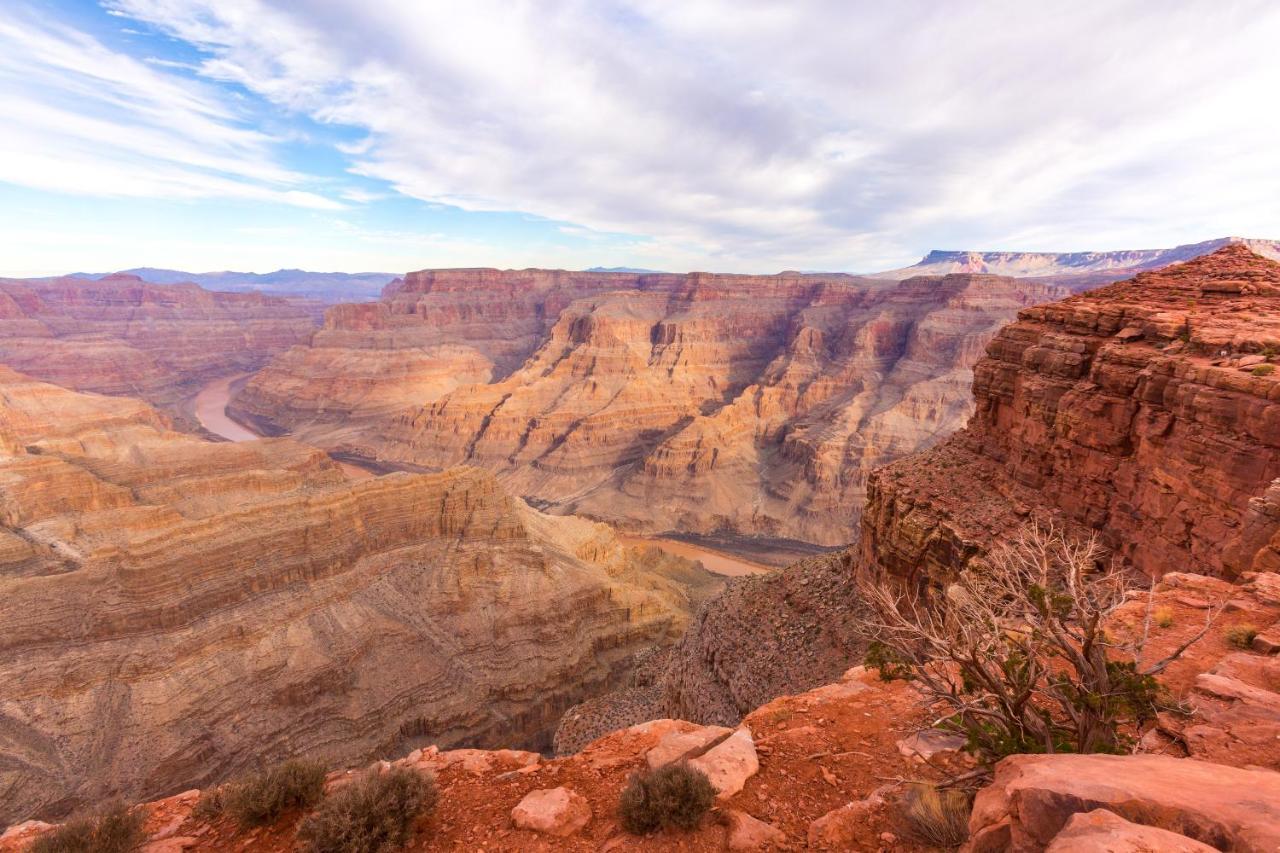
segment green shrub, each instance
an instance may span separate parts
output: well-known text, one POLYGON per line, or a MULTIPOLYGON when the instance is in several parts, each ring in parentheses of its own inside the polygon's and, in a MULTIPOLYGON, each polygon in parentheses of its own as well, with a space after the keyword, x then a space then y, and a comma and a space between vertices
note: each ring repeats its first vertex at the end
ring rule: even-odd
POLYGON ((1261 377, 1264 376, 1268 376, 1274 373, 1276 369, 1275 364, 1261 364, 1253 368, 1252 375, 1261 377))
POLYGON ((864 657, 864 665, 876 669, 881 680, 886 682, 898 679, 906 679, 910 674, 910 668, 905 665, 904 658, 888 645, 878 640, 873 640, 869 644, 864 657))
POLYGON ((325 765, 307 760, 291 760, 251 777, 223 786, 220 793, 221 807, 243 827, 257 826, 273 822, 285 812, 295 808, 309 808, 322 798, 326 771, 325 765))
POLYGON ((1227 628, 1224 633, 1224 638, 1229 645, 1242 649, 1249 649, 1259 632, 1257 626, 1250 624, 1236 624, 1227 628))
POLYGON ((631 834, 640 835, 667 828, 690 830, 696 827, 713 805, 716 792, 705 773, 680 762, 633 775, 620 797, 618 809, 622 827, 631 834))
POLYGON ((30 853, 130 853, 140 847, 145 839, 143 827, 144 816, 141 810, 132 811, 123 802, 115 801, 104 806, 93 813, 73 818, 56 829, 38 837, 29 849, 30 853))
POLYGON ((922 840, 936 847, 948 848, 959 847, 968 837, 968 826, 971 804, 968 795, 961 791, 940 789, 931 785, 912 785, 906 792, 903 813, 910 828, 922 840))
POLYGON ((372 772, 358 781, 350 783, 324 799, 318 810, 301 824, 299 835, 305 849, 317 853, 387 853, 401 848, 411 839, 415 820, 420 813, 434 810, 438 796, 433 780, 412 769, 398 768, 382 773, 372 772))

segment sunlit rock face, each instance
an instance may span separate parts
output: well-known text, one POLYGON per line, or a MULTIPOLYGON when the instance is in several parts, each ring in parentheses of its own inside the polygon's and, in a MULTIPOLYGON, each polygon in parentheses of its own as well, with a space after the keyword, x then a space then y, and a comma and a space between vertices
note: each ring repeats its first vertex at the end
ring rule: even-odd
POLYGON ((890 465, 872 475, 860 546, 865 559, 899 575, 944 579, 1009 530, 1034 515, 1057 517, 1083 531, 1096 531, 1108 548, 1150 576, 1189 569, 1221 576, 1280 569, 1280 374, 1274 364, 1280 351, 1280 264, 1231 244, 1212 254, 1055 303, 1025 310, 992 341, 973 378, 976 412, 968 427, 936 448, 890 465))
POLYGON ((695 603, 718 585, 690 562, 650 549, 625 548, 606 526, 576 518, 547 516, 510 497, 490 473, 475 468, 350 480, 326 453, 286 438, 219 444, 171 431, 167 418, 142 401, 74 392, 0 369, 0 822, 65 811, 116 793, 132 798, 168 794, 303 753, 341 764, 401 753, 420 743, 546 746, 563 709, 617 685, 640 652, 678 638, 695 603))
POLYGON ((834 546, 855 537, 867 472, 880 464, 931 444, 963 425, 971 411, 971 368, 996 330, 1021 308, 1068 295, 1082 281, 1023 280, 968 274, 884 281, 841 275, 687 275, 478 270, 424 270, 389 286, 380 302, 332 308, 308 347, 296 347, 259 372, 232 403, 234 413, 267 429, 288 430, 331 449, 430 469, 468 463, 493 471, 510 490, 551 511, 581 513, 636 530, 790 538, 834 546))
POLYGON ((319 316, 319 304, 252 293, 224 293, 204 290, 194 284, 152 285, 133 275, 111 275, 96 281, 76 278, 37 280, 0 279, 0 363, 41 379, 78 390, 139 396, 161 405, 172 403, 212 378, 257 368, 270 356, 308 339, 319 316))

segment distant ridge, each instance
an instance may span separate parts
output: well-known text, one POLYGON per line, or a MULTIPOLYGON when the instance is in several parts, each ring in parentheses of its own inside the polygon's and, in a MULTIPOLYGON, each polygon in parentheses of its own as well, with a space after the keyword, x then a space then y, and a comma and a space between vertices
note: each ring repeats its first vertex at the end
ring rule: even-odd
POLYGON ((157 284, 170 284, 193 282, 209 290, 238 292, 253 290, 271 294, 302 297, 332 302, 366 301, 378 298, 383 287, 395 278, 397 274, 378 272, 344 273, 336 272, 319 272, 296 269, 283 269, 263 274, 249 272, 221 271, 198 273, 169 269, 144 267, 119 271, 115 273, 76 273, 71 277, 96 280, 109 275, 134 275, 147 282, 157 284))
POLYGON ((986 273, 1017 277, 1053 276, 1077 273, 1098 273, 1114 271, 1137 271, 1157 268, 1199 257, 1231 244, 1244 244, 1257 254, 1280 260, 1280 240, 1226 237, 1164 249, 1157 249, 1059 253, 1029 252, 931 251, 917 264, 900 269, 869 274, 874 277, 900 280, 919 275, 935 275, 953 273, 986 273))
POLYGON ((663 271, 649 269, 618 266, 620 267, 592 267, 583 271, 587 272, 616 273, 649 274, 656 274, 663 271))

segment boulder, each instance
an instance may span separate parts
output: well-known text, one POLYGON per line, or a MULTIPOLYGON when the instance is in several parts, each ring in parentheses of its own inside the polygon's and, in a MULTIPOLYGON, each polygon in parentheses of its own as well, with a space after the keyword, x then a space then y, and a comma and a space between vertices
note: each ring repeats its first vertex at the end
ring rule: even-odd
POLYGON ((880 788, 863 799, 852 802, 831 811, 811 822, 808 831, 808 844, 811 848, 820 849, 848 850, 858 841, 858 832, 868 824, 868 814, 884 805, 884 793, 887 788, 880 788))
POLYGON ((656 745, 645 754, 649 768, 654 769, 680 760, 695 757, 718 739, 723 739, 733 731, 729 728, 718 726, 704 726, 688 732, 672 731, 662 736, 656 745))
POLYGON ((966 736, 937 729, 925 729, 900 740, 897 743, 898 750, 905 758, 912 759, 927 760, 941 754, 957 752, 966 745, 966 736))
POLYGON ((971 817, 969 851, 1043 851, 1075 814, 1105 808, 1130 821, 1175 832, 1217 848, 1244 851, 1273 851, 1280 848, 1280 773, 1263 770, 1251 770, 1160 755, 1013 755, 998 763, 993 783, 978 794, 971 817))
POLYGON ((720 743, 702 755, 688 762, 690 766, 700 770, 706 774, 717 791, 717 799, 726 800, 741 791, 746 781, 760 768, 752 734, 749 729, 742 727, 720 743))
POLYGON ((535 790, 528 793, 512 811, 512 821, 517 828, 530 830, 559 837, 566 837, 577 833, 591 820, 592 814, 587 801, 579 794, 562 786, 556 788, 535 790))
POLYGON ((740 810, 730 809, 725 816, 728 827, 728 849, 732 851, 758 851, 781 845, 785 842, 785 834, 775 827, 740 810))
POLYGON ((1214 848, 1171 831, 1132 823, 1105 809, 1099 809, 1074 815, 1048 847, 1045 853, 1096 853, 1101 850, 1111 853, 1213 853, 1214 848))

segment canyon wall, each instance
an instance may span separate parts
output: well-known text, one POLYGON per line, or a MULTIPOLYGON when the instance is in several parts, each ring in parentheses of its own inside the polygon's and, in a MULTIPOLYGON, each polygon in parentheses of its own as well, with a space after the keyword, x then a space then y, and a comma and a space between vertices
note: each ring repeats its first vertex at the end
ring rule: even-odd
POLYGON ((885 467, 870 477, 860 548, 865 562, 904 576, 942 580, 1029 516, 1054 517, 1082 532, 1096 531, 1105 546, 1151 577, 1182 569, 1229 577, 1248 571, 1280 568, 1280 517, 1276 499, 1280 469, 1280 375, 1273 363, 1280 352, 1280 265, 1233 244, 1212 254, 1049 305, 1026 309, 990 343, 987 357, 974 369, 975 414, 967 428, 936 447, 885 467))
POLYGON ((432 470, 466 463, 490 470, 511 490, 551 512, 585 514, 637 531, 778 537, 836 546, 855 538, 866 473, 880 464, 933 443, 962 425, 970 413, 970 369, 995 331, 1022 307, 1062 297, 1084 284, 1074 279, 1029 282, 983 275, 956 275, 889 282, 838 275, 741 276, 474 270, 416 272, 388 287, 380 303, 335 307, 307 347, 294 347, 256 374, 232 403, 233 412, 267 430, 288 431, 331 450, 432 470))
POLYGON ((16 280, 0 278, 0 362, 29 375, 74 389, 140 397, 167 406, 212 378, 257 368, 271 355, 309 338, 320 312, 318 304, 251 293, 208 292, 193 284, 159 285, 146 283, 134 275, 114 275, 95 281, 75 278, 16 280))
POLYGON ((593 700, 567 714, 556 740, 570 750, 598 732, 598 720, 668 714, 706 723, 728 724, 766 698, 818 685, 861 657, 864 647, 856 626, 861 614, 853 579, 859 571, 883 571, 920 585, 942 583, 1030 519, 1053 519, 1078 535, 1097 534, 1104 545, 1135 568, 1155 577, 1182 570, 1227 577, 1280 570, 1280 371, 1280 287, 1280 265, 1235 244, 1212 254, 1047 305, 1026 308, 992 340, 974 372, 975 413, 966 428, 936 445, 880 468, 870 475, 858 542, 841 552, 804 561, 773 577, 736 581, 704 606, 646 686, 593 700))
POLYGON ((0 369, 0 821, 64 812, 111 795, 153 796, 216 782, 259 765, 305 753, 344 763, 400 753, 422 743, 544 746, 565 707, 621 683, 638 653, 678 638, 693 606, 719 584, 692 563, 655 550, 624 547, 607 527, 580 519, 545 516, 507 495, 492 475, 474 468, 351 481, 325 453, 287 438, 216 444, 170 431, 167 418, 138 400, 73 392, 0 369))

